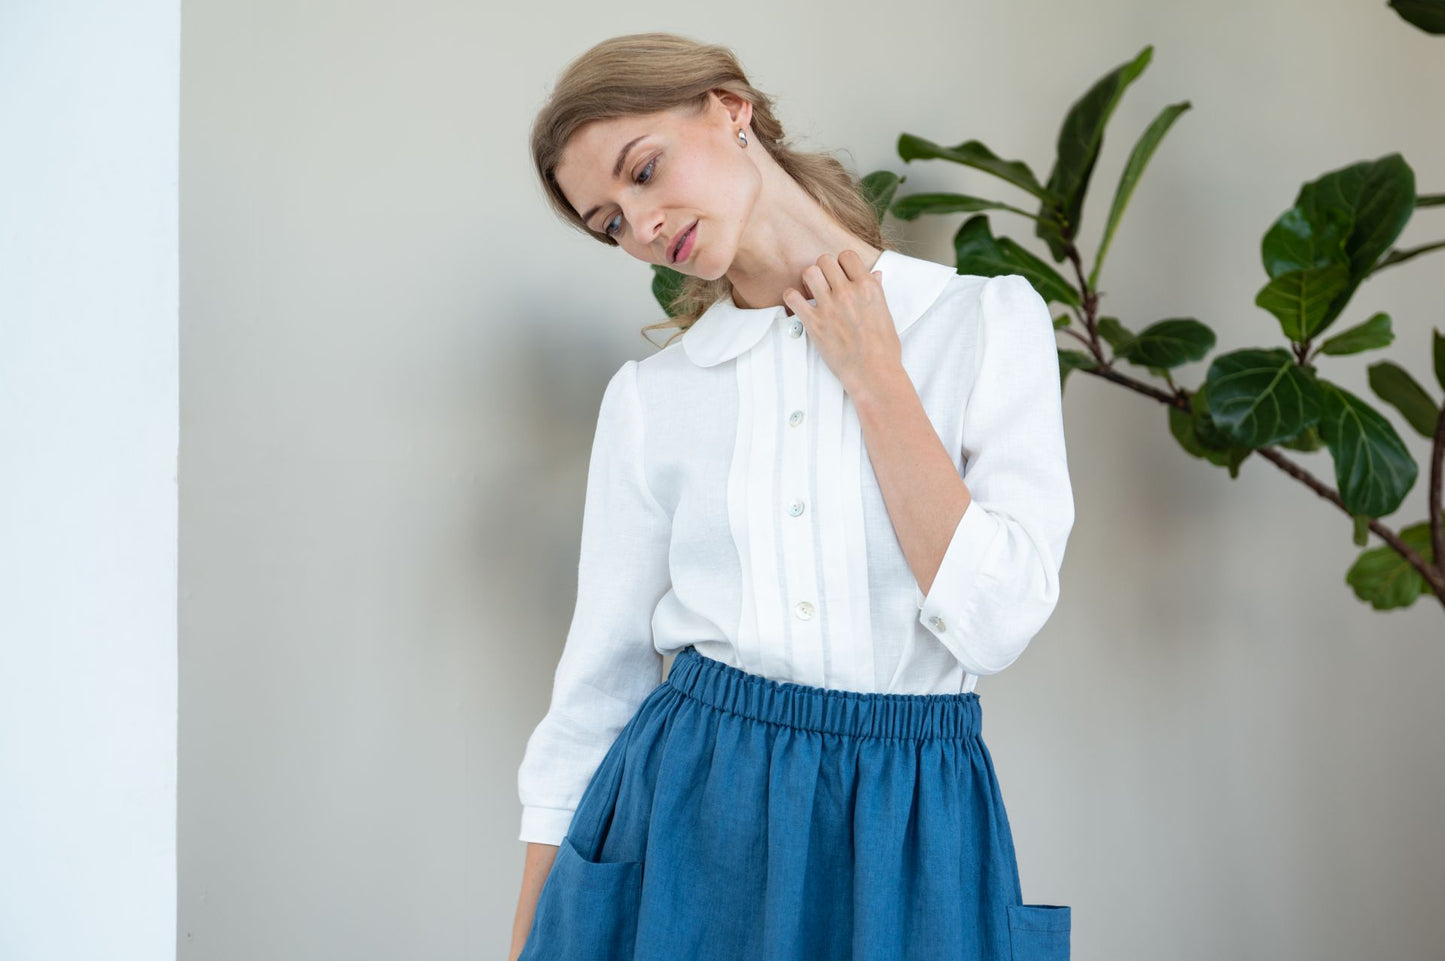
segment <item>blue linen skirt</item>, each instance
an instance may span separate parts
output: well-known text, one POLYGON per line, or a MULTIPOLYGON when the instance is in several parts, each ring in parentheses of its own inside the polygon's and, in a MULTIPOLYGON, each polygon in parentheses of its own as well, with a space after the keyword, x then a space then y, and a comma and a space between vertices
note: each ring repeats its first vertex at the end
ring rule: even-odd
POLYGON ((690 646, 677 653, 667 678, 649 694, 620 733, 588 783, 542 889, 521 961, 1068 961, 1071 906, 1023 903, 1010 826, 989 752, 982 740, 979 694, 924 695, 844 691, 770 680, 705 656, 690 646))

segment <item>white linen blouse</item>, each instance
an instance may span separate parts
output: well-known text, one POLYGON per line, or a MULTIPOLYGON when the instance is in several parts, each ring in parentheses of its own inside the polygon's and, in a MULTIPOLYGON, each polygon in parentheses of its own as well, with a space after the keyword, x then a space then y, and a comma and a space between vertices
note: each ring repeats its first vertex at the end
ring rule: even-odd
POLYGON ((999 673, 1013 663, 1049 618, 1059 599, 1061 563, 1074 518, 1053 322, 1046 303, 1023 275, 980 276, 886 249, 875 264, 902 347, 902 360, 930 420, 972 494, 927 594, 920 589, 893 530, 851 399, 785 306, 741 309, 727 296, 716 302, 681 336, 652 356, 622 364, 602 394, 587 477, 575 608, 553 681, 549 709, 530 736, 517 776, 522 840, 560 844, 592 773, 642 701, 662 680, 663 656, 693 644, 701 654, 771 679, 859 692, 952 693, 973 691, 980 675, 999 673))

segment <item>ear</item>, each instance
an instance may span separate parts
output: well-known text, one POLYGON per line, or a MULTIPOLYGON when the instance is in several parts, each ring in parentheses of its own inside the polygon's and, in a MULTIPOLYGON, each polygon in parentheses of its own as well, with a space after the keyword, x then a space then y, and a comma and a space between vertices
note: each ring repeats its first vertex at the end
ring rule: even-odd
POLYGON ((752 110, 751 102, 739 96, 728 91, 715 91, 710 94, 716 97, 729 114, 731 125, 739 127, 745 127, 750 123, 752 110))

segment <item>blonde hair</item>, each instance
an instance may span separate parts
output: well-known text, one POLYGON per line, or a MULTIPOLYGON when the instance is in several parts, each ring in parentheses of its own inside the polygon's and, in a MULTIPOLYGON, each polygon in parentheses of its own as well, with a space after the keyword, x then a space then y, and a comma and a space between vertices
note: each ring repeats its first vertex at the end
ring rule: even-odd
MULTIPOLYGON (((532 158, 550 204, 563 221, 605 244, 618 247, 617 240, 589 229, 558 187, 554 174, 565 146, 576 131, 590 122, 688 107, 702 112, 712 91, 729 92, 752 103, 752 138, 830 215, 851 233, 879 249, 897 249, 880 223, 858 180, 831 154, 792 150, 774 111, 774 101, 749 83, 734 54, 728 49, 663 31, 616 36, 595 45, 568 64, 534 122, 531 135, 532 158)), ((650 329, 677 328, 664 346, 685 330, 714 302, 731 294, 732 286, 725 276, 712 281, 684 274, 679 290, 666 306, 670 319, 641 328, 644 339, 650 329)))

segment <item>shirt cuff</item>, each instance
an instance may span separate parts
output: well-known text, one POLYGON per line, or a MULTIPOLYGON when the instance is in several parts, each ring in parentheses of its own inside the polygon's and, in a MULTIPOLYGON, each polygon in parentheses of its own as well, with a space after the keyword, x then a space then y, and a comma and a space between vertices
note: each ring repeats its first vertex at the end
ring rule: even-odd
POLYGON ((523 841, 560 845, 568 830, 576 808, 555 808, 539 806, 523 806, 523 811, 519 839, 523 841))
POLYGON ((976 604, 982 592, 996 590, 996 582, 987 563, 1002 547, 1006 532, 1002 521, 987 511, 973 497, 958 523, 927 594, 914 584, 920 622, 949 649, 969 673, 977 675, 997 673, 1002 667, 980 662, 969 648, 969 639, 988 641, 978 637, 979 625, 974 625, 976 604))

